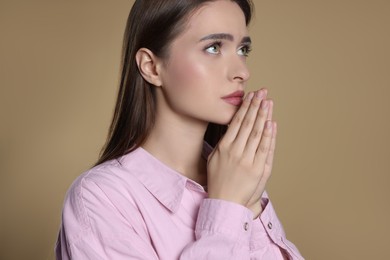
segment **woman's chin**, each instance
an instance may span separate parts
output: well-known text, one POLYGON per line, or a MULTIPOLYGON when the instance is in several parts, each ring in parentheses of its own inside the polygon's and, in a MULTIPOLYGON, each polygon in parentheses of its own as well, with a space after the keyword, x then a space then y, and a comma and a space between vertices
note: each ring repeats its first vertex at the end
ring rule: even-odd
POLYGON ((230 113, 232 114, 225 114, 225 115, 220 117, 216 120, 213 120, 210 122, 221 125, 226 125, 230 124, 231 121, 235 113, 230 113))

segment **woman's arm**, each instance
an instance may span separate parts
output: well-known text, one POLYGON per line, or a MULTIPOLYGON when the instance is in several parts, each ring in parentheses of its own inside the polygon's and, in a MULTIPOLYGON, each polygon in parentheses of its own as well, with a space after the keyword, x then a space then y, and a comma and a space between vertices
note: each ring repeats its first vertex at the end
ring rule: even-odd
MULTIPOLYGON (((285 244, 278 241, 272 241, 269 236, 259 216, 263 209, 260 201, 271 172, 276 139, 276 123, 272 122, 273 102, 266 99, 267 91, 262 90, 248 94, 240 108, 234 116, 227 132, 209 157, 208 172, 208 184, 210 200, 205 200, 200 209, 195 232, 197 241, 187 246, 181 258, 184 259, 284 259, 284 252, 280 248, 285 248, 285 244)), ((267 208, 268 198, 264 205, 266 218, 275 219, 275 226, 281 227, 275 231, 270 230, 274 235, 287 241, 282 228, 271 205, 267 208)))
MULTIPOLYGON (((254 195, 263 193, 268 173, 265 165, 270 162, 270 153, 275 142, 275 133, 272 127, 265 130, 262 138, 252 132, 263 131, 266 120, 270 120, 270 113, 265 109, 259 114, 261 100, 265 99, 265 91, 262 98, 253 99, 247 98, 235 117, 222 144, 235 149, 242 149, 243 159, 252 158, 252 166, 242 165, 243 161, 237 155, 229 158, 229 149, 218 147, 210 157, 209 167, 211 198, 204 200, 201 204, 196 221, 195 232, 195 241, 183 246, 183 250, 176 255, 181 259, 282 259, 277 238, 285 238, 281 231, 276 229, 279 225, 272 208, 269 203, 264 205, 264 211, 258 219, 253 217, 261 213, 247 203, 251 201, 258 204, 257 209, 261 208, 260 203, 261 196, 254 195), (272 220, 275 228, 266 232, 264 228, 268 220, 272 220), (213 172, 215 166, 219 166, 218 172, 213 172), (270 236, 274 237, 275 241, 270 240, 270 236), (223 182, 216 184, 219 179, 223 182)), ((73 185, 64 204, 63 222, 57 248, 57 259, 163 259, 156 250, 150 235, 147 230, 154 227, 146 227, 144 220, 135 204, 129 203, 124 205, 131 218, 123 218, 116 207, 120 204, 112 201, 113 196, 108 196, 105 188, 84 176, 73 185)), ((111 191, 120 188, 112 186, 111 191)))
POLYGON ((146 259, 157 260, 159 259, 154 249, 147 232, 141 215, 138 209, 129 201, 121 200, 119 194, 123 193, 122 189, 119 184, 115 187, 115 183, 103 183, 103 181, 89 178, 88 173, 81 176, 73 183, 66 196, 63 208, 61 227, 55 251, 57 260, 103 260, 146 259), (125 207, 130 217, 124 217, 119 208, 123 203, 126 203, 125 207))

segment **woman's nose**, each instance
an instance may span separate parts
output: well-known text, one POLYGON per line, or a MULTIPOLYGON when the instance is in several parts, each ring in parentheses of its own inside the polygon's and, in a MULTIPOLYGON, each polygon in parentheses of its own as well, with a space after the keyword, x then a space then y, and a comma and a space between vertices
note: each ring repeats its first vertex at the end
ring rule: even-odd
POLYGON ((236 56, 233 60, 232 58, 230 62, 229 60, 230 66, 230 76, 231 80, 236 81, 246 82, 249 78, 250 77, 250 73, 247 66, 245 59, 245 57, 240 56, 236 56))

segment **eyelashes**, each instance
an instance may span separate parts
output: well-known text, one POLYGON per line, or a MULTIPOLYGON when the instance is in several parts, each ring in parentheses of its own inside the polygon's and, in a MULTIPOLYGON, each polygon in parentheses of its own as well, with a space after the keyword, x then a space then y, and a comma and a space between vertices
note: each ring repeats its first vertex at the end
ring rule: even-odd
MULTIPOLYGON (((221 50, 223 46, 223 42, 221 41, 215 41, 205 47, 204 50, 205 51, 208 53, 215 55, 221 54, 221 50)), ((237 51, 237 54, 241 56, 248 57, 250 52, 252 51, 250 44, 248 44, 244 43, 242 46, 241 45, 237 51)))
POLYGON ((251 46, 248 44, 246 44, 241 47, 240 48, 238 52, 240 53, 238 54, 243 56, 248 57, 250 53, 252 50, 251 46))
POLYGON ((207 45, 207 46, 204 50, 209 53, 212 54, 220 54, 222 45, 222 42, 220 41, 216 41, 214 42, 209 45, 207 45))

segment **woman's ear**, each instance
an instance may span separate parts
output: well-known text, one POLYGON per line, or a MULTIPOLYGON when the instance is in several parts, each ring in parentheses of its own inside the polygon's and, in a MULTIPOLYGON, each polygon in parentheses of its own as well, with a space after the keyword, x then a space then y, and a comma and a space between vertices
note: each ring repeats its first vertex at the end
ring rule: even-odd
POLYGON ((162 83, 161 76, 159 73, 159 67, 161 62, 159 58, 154 55, 149 49, 145 48, 142 48, 137 51, 136 56, 135 55, 138 68, 143 78, 148 82, 158 87, 162 86, 162 83))

